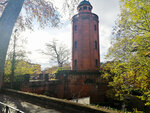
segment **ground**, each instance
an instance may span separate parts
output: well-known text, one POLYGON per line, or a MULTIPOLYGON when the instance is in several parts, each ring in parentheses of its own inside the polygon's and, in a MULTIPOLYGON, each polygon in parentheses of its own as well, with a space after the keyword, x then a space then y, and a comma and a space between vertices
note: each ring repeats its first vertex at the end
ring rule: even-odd
MULTIPOLYGON (((11 106, 25 112, 26 113, 64 113, 59 111, 58 111, 54 109, 49 109, 43 108, 39 106, 26 102, 16 97, 12 97, 5 95, 0 94, 0 102, 6 103, 11 106)), ((13 113, 13 112, 14 111, 10 112, 13 113)), ((0 106, 1 108, 1 104, 0 106)))
MULTIPOLYGON (((63 110, 59 111, 61 110, 57 110, 52 108, 53 109, 48 109, 38 106, 38 103, 32 104, 21 99, 17 97, 9 96, 4 94, 0 94, 0 102, 2 102, 10 106, 18 109, 26 113, 69 113, 71 112, 67 112, 63 110)), ((122 113, 124 112, 120 112, 116 110, 113 110, 109 108, 110 109, 103 107, 99 106, 98 108, 102 111, 108 113, 122 113)), ((1 110, 2 105, 0 103, 0 113, 3 113, 1 110)), ((10 113, 17 113, 15 112, 11 110, 10 113)), ((92 107, 95 108, 95 106, 91 106, 92 109, 92 107)))

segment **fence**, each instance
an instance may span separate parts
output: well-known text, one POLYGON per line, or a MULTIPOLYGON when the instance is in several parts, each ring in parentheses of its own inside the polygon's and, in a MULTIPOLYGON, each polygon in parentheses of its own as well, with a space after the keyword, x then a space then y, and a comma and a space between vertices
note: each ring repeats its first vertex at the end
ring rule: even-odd
POLYGON ((3 111, 2 109, 3 113, 12 113, 11 110, 11 109, 17 113, 26 113, 22 111, 13 107, 1 102, 0 101, 0 106, 4 107, 3 111))

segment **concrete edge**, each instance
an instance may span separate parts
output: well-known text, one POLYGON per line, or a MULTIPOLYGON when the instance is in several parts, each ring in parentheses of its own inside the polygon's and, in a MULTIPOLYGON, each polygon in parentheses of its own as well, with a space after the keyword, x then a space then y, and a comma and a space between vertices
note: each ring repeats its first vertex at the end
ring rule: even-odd
POLYGON ((43 95, 39 95, 31 93, 19 91, 14 90, 10 89, 5 89, 4 92, 4 94, 16 96, 19 98, 26 100, 31 103, 36 104, 37 104, 38 101, 38 105, 39 105, 46 108, 55 108, 61 110, 65 110, 66 112, 77 113, 77 112, 84 113, 107 113, 103 111, 102 111, 99 109, 93 106, 88 105, 84 105, 76 103, 66 100, 56 98, 52 97, 50 97, 43 95))

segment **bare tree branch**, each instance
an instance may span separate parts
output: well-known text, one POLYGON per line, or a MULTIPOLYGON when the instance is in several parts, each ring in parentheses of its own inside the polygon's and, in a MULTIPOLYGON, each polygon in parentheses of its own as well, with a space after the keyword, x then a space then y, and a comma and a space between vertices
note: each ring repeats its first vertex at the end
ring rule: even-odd
POLYGON ((64 63, 65 63, 69 60, 70 56, 70 53, 68 48, 63 44, 59 45, 57 41, 58 40, 54 40, 46 44, 47 50, 46 52, 41 52, 44 54, 50 56, 50 57, 52 61, 56 61, 57 62, 59 67, 62 67, 64 63))
POLYGON ((1 2, 0 5, 4 5, 9 2, 7 1, 3 1, 5 2, 1 2))

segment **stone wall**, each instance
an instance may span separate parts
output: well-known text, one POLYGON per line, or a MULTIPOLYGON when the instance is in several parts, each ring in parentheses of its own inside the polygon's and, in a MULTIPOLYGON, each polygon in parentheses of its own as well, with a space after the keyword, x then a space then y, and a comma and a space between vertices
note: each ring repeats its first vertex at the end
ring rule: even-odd
POLYGON ((29 83, 25 84, 23 84, 21 90, 25 92, 29 92, 34 93, 47 95, 53 97, 57 97, 58 99, 57 93, 59 92, 55 89, 60 85, 58 84, 61 84, 60 80, 54 80, 46 81, 42 80, 38 80, 36 81, 30 81, 29 83))
POLYGON ((63 82, 59 85, 58 86, 58 90, 62 97, 60 98, 73 99, 77 98, 90 97, 91 99, 91 103, 97 103, 102 102, 106 99, 105 98, 107 87, 107 85, 103 78, 102 80, 101 75, 99 71, 62 71, 58 73, 57 74, 57 78, 63 82))
POLYGON ((46 95, 58 98, 72 100, 70 99, 74 99, 86 97, 90 97, 91 100, 89 101, 92 103, 101 103, 105 101, 106 92, 107 88, 107 85, 104 79, 103 80, 99 71, 75 71, 71 70, 67 71, 67 70, 65 71, 61 71, 56 74, 56 76, 57 80, 53 81, 41 81, 31 82, 22 86, 22 91, 30 92, 40 94, 46 94, 46 95))

